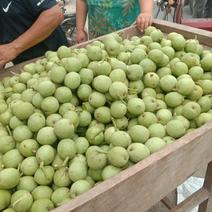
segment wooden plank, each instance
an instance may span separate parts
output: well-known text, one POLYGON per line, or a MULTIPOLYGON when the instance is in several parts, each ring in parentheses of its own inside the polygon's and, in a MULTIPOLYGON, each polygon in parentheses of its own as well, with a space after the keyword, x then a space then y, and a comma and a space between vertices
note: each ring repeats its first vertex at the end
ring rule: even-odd
POLYGON ((161 199, 163 199, 166 195, 183 182, 199 167, 203 164, 206 164, 212 161, 212 123, 209 123, 204 126, 188 134, 177 141, 171 144, 162 150, 154 154, 135 165, 125 170, 118 175, 96 186, 88 192, 74 199, 70 202, 52 211, 55 212, 73 211, 76 212, 91 212, 95 211, 108 212, 119 212, 123 211, 128 212, 143 212, 147 210, 161 199))
POLYGON ((201 189, 194 193, 182 202, 176 206, 176 207, 169 211, 172 212, 183 212, 188 211, 199 205, 199 204, 208 199, 209 195, 209 193, 206 189, 202 188, 201 189))
POLYGON ((212 163, 211 161, 209 165, 208 163, 208 166, 205 179, 204 185, 203 187, 208 190, 209 193, 210 191, 209 199, 205 201, 201 204, 199 208, 199 212, 211 212, 212 210, 212 163))
POLYGON ((165 33, 176 32, 181 34, 186 38, 193 38, 193 39, 197 38, 201 44, 203 44, 207 46, 212 47, 212 32, 207 31, 205 30, 199 29, 192 27, 183 25, 170 22, 157 19, 155 19, 153 25, 161 30, 165 33))
POLYGON ((171 201, 170 200, 168 197, 165 197, 161 200, 164 205, 169 209, 171 209, 175 207, 175 204, 171 201))

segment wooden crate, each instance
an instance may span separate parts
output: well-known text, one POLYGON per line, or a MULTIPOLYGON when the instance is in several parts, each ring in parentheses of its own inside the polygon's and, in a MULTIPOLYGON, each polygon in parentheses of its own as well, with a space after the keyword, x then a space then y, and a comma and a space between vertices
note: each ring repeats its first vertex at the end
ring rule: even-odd
MULTIPOLYGON (((153 154, 147 158, 110 179, 99 184, 86 193, 72 200, 68 203, 52 211, 57 212, 67 212, 69 211, 80 212, 144 212, 148 210, 154 205, 162 199, 171 212, 185 212, 194 207, 200 204, 199 212, 212 212, 212 127, 212 123, 208 123, 200 128, 186 135, 157 153, 153 154), (180 204, 176 206, 169 201, 166 196, 204 165, 208 167, 203 187, 180 204)), ((212 33, 198 29, 193 28, 164 21, 155 20, 154 25, 165 33, 173 32, 174 31, 182 34, 187 38, 197 38, 203 46, 212 47, 212 33)), ((124 38, 141 34, 134 25, 119 32, 124 38)), ((11 75, 10 71, 15 72, 19 72, 24 64, 31 62, 31 60, 8 69, 0 73, 0 77, 11 75)), ((74 48, 84 47, 92 41, 89 41, 82 44, 74 46, 74 48)), ((101 37, 97 39, 103 39, 101 37)))

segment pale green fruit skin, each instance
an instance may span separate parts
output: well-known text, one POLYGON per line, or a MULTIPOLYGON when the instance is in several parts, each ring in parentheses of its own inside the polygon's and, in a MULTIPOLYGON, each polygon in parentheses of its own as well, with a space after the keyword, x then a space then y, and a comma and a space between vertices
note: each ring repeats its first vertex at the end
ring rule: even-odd
POLYGON ((81 62, 78 58, 74 57, 70 57, 68 58, 63 58, 61 61, 63 65, 63 66, 66 70, 68 72, 79 72, 82 67, 82 63, 81 62))
POLYGON ((37 186, 36 182, 35 182, 33 177, 31 176, 24 176, 22 177, 21 177, 18 185, 17 186, 17 190, 25 190, 29 192, 32 192, 37 186))
POLYGON ((113 98, 118 100, 122 98, 122 99, 126 97, 128 93, 128 89, 126 85, 122 82, 116 81, 118 82, 113 82, 110 87, 109 90, 109 92, 112 97, 113 98))
POLYGON ((117 167, 121 168, 122 167, 126 165, 129 159, 129 155, 127 151, 127 150, 122 147, 117 147, 119 146, 111 148, 107 155, 109 163, 114 166, 117 167))
POLYGON ((54 132, 57 137, 61 139, 70 138, 73 136, 74 132, 74 126, 71 122, 70 120, 66 119, 60 119, 59 122, 58 120, 54 126, 54 132))
POLYGON ((31 212, 45 211, 46 212, 54 208, 54 205, 52 201, 48 199, 39 199, 35 201, 34 201, 31 208, 31 212))
POLYGON ((186 130, 187 129, 190 127, 190 121, 188 119, 181 115, 177 115, 179 116, 173 116, 173 119, 182 121, 183 124, 186 130))
POLYGON ((145 105, 144 101, 138 98, 132 98, 130 99, 129 100, 127 106, 128 111, 133 115, 138 116, 144 112, 145 110, 145 105))
POLYGON ((170 110, 166 109, 161 109, 157 111, 156 115, 159 123, 163 124, 164 125, 168 123, 168 120, 169 122, 172 118, 172 112, 171 114, 170 110))
POLYGON ((91 69, 87 69, 83 68, 84 69, 81 69, 80 73, 79 71, 80 79, 82 84, 91 84, 93 80, 94 76, 93 71, 91 69))
POLYGON ((89 102, 91 105, 92 106, 96 108, 103 106, 106 102, 105 94, 104 96, 102 93, 96 92, 92 92, 89 96, 89 102))
POLYGON ((165 144, 170 144, 174 142, 176 140, 170 136, 166 136, 162 139, 167 143, 165 144))
POLYGON ((28 157, 26 158, 22 161, 20 169, 22 173, 26 176, 33 176, 38 168, 39 167, 38 163, 36 159, 36 157, 30 156, 32 157, 28 157))
POLYGON ((33 108, 32 104, 27 102, 23 102, 19 101, 19 102, 14 103, 14 105, 12 105, 12 111, 15 116, 19 119, 22 120, 26 120, 33 112, 33 108))
MULTIPOLYGON (((136 64, 132 64, 134 65, 129 65, 127 69, 127 78, 132 81, 135 81, 142 78, 143 74, 143 70, 141 66, 136 64)), ((139 60, 138 64, 140 62, 139 60)))
POLYGON ((177 80, 174 76, 170 75, 167 75, 163 76, 160 80, 160 87, 161 87, 163 91, 168 92, 172 91, 175 87, 177 83, 177 80))
POLYGON ((205 95, 210 94, 212 93, 212 81, 210 80, 201 80, 197 82, 203 90, 203 94, 205 95))
POLYGON ((88 171, 88 176, 89 176, 95 181, 101 181, 102 179, 102 169, 98 169, 100 170, 96 169, 98 170, 90 169, 88 171))
POLYGON ((66 70, 61 66, 53 66, 50 70, 50 79, 55 83, 62 83, 64 81, 66 73, 66 70))
POLYGON ((203 91, 201 87, 197 85, 195 85, 192 92, 189 94, 188 99, 192 100, 193 101, 199 100, 202 96, 203 95, 203 91))
POLYGON ((55 155, 55 149, 50 145, 42 145, 36 152, 36 158, 39 164, 42 163, 44 163, 44 165, 48 165, 52 163, 54 159, 55 155))
POLYGON ((102 171, 102 179, 105 180, 106 180, 116 175, 121 172, 121 169, 111 165, 109 165, 105 167, 102 171))
POLYGON ((145 144, 148 148, 151 154, 160 150, 166 146, 165 140, 164 142, 161 138, 153 137, 149 139, 145 144))
POLYGON ((31 195, 28 191, 23 190, 19 190, 14 193, 13 194, 11 198, 11 204, 15 210, 15 211, 20 212, 24 212, 29 210, 30 209, 33 202, 33 199, 31 195))
POLYGON ((139 125, 134 125, 136 126, 132 126, 129 130, 129 134, 133 142, 138 143, 145 143, 148 139, 150 135, 148 129, 146 127, 139 125))
POLYGON ((153 97, 156 98, 156 93, 155 89, 151 88, 145 88, 142 92, 142 98, 146 97, 144 96, 148 96, 148 95, 153 97))
POLYGON ((62 46, 58 48, 57 53, 57 54, 60 59, 68 57, 72 56, 71 55, 71 49, 65 46, 62 46))
POLYGON ((129 153, 129 157, 131 161, 136 163, 137 162, 138 162, 142 160, 150 155, 150 151, 149 150, 144 144, 138 143, 133 143, 129 145, 127 149, 128 153, 129 153))
POLYGON ((58 144, 57 149, 57 151, 59 155, 62 159, 70 158, 70 159, 74 158, 75 154, 76 156, 76 150, 77 152, 76 147, 74 141, 70 139, 65 139, 61 140, 58 144))
POLYGON ((182 103, 184 99, 182 95, 176 92, 171 92, 165 95, 165 101, 167 105, 167 106, 172 107, 176 107, 182 104, 182 103))
POLYGON ((155 112, 157 108, 157 103, 156 98, 149 96, 145 96, 143 99, 143 101, 145 105, 145 112, 155 112))
POLYGON ((108 92, 110 86, 112 82, 110 78, 108 76, 100 75, 98 76, 93 79, 93 83, 92 83, 94 88, 98 91, 102 93, 104 93, 108 92))
POLYGON ((94 145, 98 145, 103 143, 104 137, 103 130, 98 127, 89 127, 86 132, 86 137, 90 144, 94 145))
POLYGON ((79 74, 75 72, 71 72, 67 74, 66 75, 64 79, 64 85, 67 87, 71 89, 75 89, 79 87, 80 85, 81 79, 79 74))
POLYGON ((53 95, 55 91, 55 84, 48 80, 44 81, 41 81, 38 85, 37 90, 43 97, 47 97, 53 95))
POLYGON ((207 112, 212 108, 212 104, 211 97, 208 95, 204 96, 203 96, 198 100, 198 104, 199 104, 201 108, 201 112, 207 112))
POLYGON ((54 180, 54 185, 58 186, 59 187, 66 187, 70 185, 71 183, 71 179, 69 177, 68 171, 68 167, 63 167, 59 169, 55 172, 53 182, 54 180))
POLYGON ((204 70, 206 71, 210 71, 212 67, 211 63, 212 59, 212 53, 209 53, 205 55, 201 61, 201 65, 204 70))
POLYGON ((42 168, 38 168, 35 173, 34 175, 34 179, 37 184, 42 185, 48 185, 52 183, 54 174, 54 169, 50 166, 43 166, 42 168))
POLYGON ((74 182, 76 182, 76 181, 85 179, 85 178, 87 175, 87 168, 86 164, 85 164, 81 162, 75 161, 77 162, 73 162, 69 167, 69 170, 68 171, 70 179, 74 182))
POLYGON ((45 127, 41 129, 38 132, 37 137, 37 141, 42 145, 48 144, 50 145, 56 142, 57 138, 54 132, 54 128, 52 127, 45 127))
POLYGON ((183 106, 182 114, 188 119, 191 120, 191 119, 195 119, 201 112, 201 108, 199 104, 195 102, 189 102, 183 106))
POLYGON ((32 191, 32 195, 34 200, 43 199, 50 199, 53 191, 52 190, 49 186, 38 186, 32 191))
POLYGON ((157 137, 162 138, 166 135, 166 131, 164 126, 162 124, 156 123, 151 125, 150 125, 148 129, 150 133, 150 137, 157 137))
POLYGON ((84 154, 88 148, 89 147, 89 143, 87 139, 83 137, 78 137, 75 141, 77 152, 79 154, 84 154))
POLYGON ((63 86, 58 88, 57 88, 54 95, 55 95, 55 96, 59 103, 66 103, 71 101, 72 97, 72 91, 67 87, 63 86))
POLYGON ((158 121, 156 115, 154 113, 150 112, 144 112, 144 114, 141 114, 138 118, 138 122, 139 124, 144 126, 147 127, 148 127, 152 124, 157 122, 158 121))
POLYGON ((194 88, 195 84, 193 80, 189 78, 181 78, 183 79, 179 79, 176 85, 176 88, 179 93, 185 96, 190 95, 192 92, 194 88))
POLYGON ((32 137, 32 133, 27 126, 23 125, 16 127, 13 132, 13 136, 16 141, 18 142, 22 142, 23 140, 30 139, 32 137))
POLYGON ((179 138, 185 134, 186 130, 182 122, 183 121, 177 120, 172 120, 168 122, 166 126, 166 130, 168 135, 174 138, 179 138))
POLYGON ((187 74, 188 72, 188 67, 185 63, 181 62, 176 62, 172 67, 171 65, 171 70, 173 75, 177 77, 178 77, 183 74, 187 74))
POLYGON ((0 153, 4 153, 3 154, 11 150, 15 147, 15 142, 11 136, 5 135, 6 136, 2 135, 0 137, 0 153))
POLYGON ((151 59, 147 58, 143 60, 140 62, 140 64, 143 69, 144 73, 153 72, 157 71, 156 70, 156 65, 151 59))
POLYGON ((106 124, 110 122, 111 121, 111 117, 110 110, 108 107, 103 106, 98 108, 94 111, 94 115, 95 119, 101 123, 106 124))
POLYGON ((18 165, 23 161, 23 157, 17 149, 13 149, 7 152, 3 155, 2 160, 4 164, 5 168, 18 168, 18 165))
POLYGON ((127 106, 123 103, 120 101, 116 101, 112 103, 110 107, 110 111, 111 115, 115 118, 121 118, 126 114, 127 110, 127 106))
POLYGON ((61 206, 60 205, 66 198, 70 198, 70 196, 69 189, 66 187, 60 187, 62 188, 57 188, 52 194, 51 199, 53 203, 57 206, 61 206))
POLYGON ((105 167, 107 163, 107 157, 105 153, 106 152, 103 152, 101 148, 97 146, 90 146, 86 152, 86 156, 88 167, 95 170, 101 169, 105 167))
POLYGON ((38 132, 41 128, 45 126, 45 118, 42 114, 36 113, 33 114, 29 117, 27 125, 28 125, 29 129, 33 132, 38 132))
POLYGON ((59 104, 58 100, 54 97, 47 97, 43 99, 41 103, 41 107, 42 111, 48 115, 52 114, 57 112, 59 108, 59 104))
POLYGON ((173 34, 173 38, 171 35, 171 43, 174 49, 178 51, 181 50, 183 50, 185 46, 186 42, 186 41, 182 35, 178 34, 177 34, 174 36, 173 34))
POLYGON ((11 197, 11 195, 9 191, 5 190, 0 190, 0 210, 2 210, 8 207, 10 203, 11 197))
POLYGON ((199 127, 205 124, 210 121, 212 121, 212 114, 208 113, 201 113, 195 120, 197 124, 198 128, 199 127))
POLYGON ((73 198, 81 194, 86 192, 91 189, 91 185, 85 180, 78 180, 80 181, 75 181, 77 182, 73 183, 70 190, 71 196, 73 198))
POLYGON ((131 142, 131 138, 128 133, 127 133, 124 131, 117 131, 113 133, 110 138, 110 143, 114 146, 120 146, 125 148, 128 147, 131 142))
POLYGON ((204 72, 204 70, 199 66, 194 66, 189 69, 189 74, 192 78, 194 81, 201 80, 203 76, 204 72))

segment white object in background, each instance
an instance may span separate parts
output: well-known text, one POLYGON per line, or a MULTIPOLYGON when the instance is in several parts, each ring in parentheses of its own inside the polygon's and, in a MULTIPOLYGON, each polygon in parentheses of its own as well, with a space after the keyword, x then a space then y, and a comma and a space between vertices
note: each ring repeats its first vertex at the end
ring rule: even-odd
MULTIPOLYGON (((177 188, 177 204, 178 204, 184 200, 192 194, 198 190, 202 187, 204 182, 204 178, 191 177, 187 180, 177 188)), ((198 206, 189 211, 190 212, 197 212, 198 210, 198 206)))

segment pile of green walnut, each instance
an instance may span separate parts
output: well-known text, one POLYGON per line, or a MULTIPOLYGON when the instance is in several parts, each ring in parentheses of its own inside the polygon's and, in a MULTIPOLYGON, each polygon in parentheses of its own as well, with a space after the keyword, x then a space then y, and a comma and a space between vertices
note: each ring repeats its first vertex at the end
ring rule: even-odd
POLYGON ((134 36, 130 40, 121 38, 117 33, 107 35, 102 41, 95 41, 84 48, 72 50, 63 46, 59 48, 57 52, 46 52, 45 58, 24 66, 20 74, 13 73, 13 77, 6 77, 0 81, 0 210, 6 212, 23 212, 27 211, 36 212, 44 212, 59 206, 92 188, 96 184, 109 178, 165 147, 179 138, 204 124, 212 119, 212 52, 204 50, 197 40, 193 39, 186 40, 183 36, 174 32, 165 37, 161 31, 151 26, 146 29, 144 36, 140 37, 134 36))

